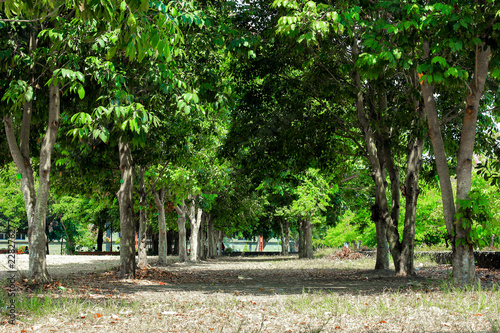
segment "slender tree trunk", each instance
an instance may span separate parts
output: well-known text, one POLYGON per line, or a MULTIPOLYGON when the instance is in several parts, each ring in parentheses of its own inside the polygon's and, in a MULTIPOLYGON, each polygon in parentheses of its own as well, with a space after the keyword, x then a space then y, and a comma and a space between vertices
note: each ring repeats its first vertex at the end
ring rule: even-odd
POLYGON ((207 245, 206 247, 207 239, 207 224, 206 213, 202 211, 202 214, 200 226, 199 239, 200 239, 198 249, 199 247, 199 256, 200 260, 206 260, 207 256, 207 245))
POLYGON ((223 242, 224 234, 223 232, 219 230, 218 232, 217 239, 218 256, 222 256, 223 250, 223 242))
POLYGON ((145 167, 140 165, 139 170, 139 214, 140 220, 139 229, 138 252, 138 266, 142 269, 146 269, 149 267, 147 257, 147 218, 146 210, 147 202, 147 194, 145 184, 145 167))
MULTIPOLYGON (((491 52, 490 47, 483 44, 476 47, 476 59, 474 75, 470 87, 470 91, 466 98, 466 105, 461 133, 461 137, 457 159, 457 199, 462 200, 469 199, 469 193, 471 189, 472 167, 473 153, 475 141, 477 120, 480 101, 483 94, 485 82, 487 77, 491 52)), ((464 228, 462 219, 455 222, 455 233, 457 241, 453 258, 453 276, 455 283, 475 283, 475 263, 472 243, 466 241, 470 239, 471 229, 470 225, 464 228)), ((459 203, 455 208, 459 210, 459 203)))
POLYGON ((186 233, 186 220, 187 206, 183 199, 181 204, 175 206, 176 210, 178 214, 177 224, 179 232, 179 262, 184 262, 188 260, 187 256, 186 233))
POLYGON ((394 163, 393 156, 390 150, 390 144, 384 140, 379 147, 384 156, 383 160, 390 177, 391 185, 392 206, 390 215, 391 217, 390 221, 386 221, 386 235, 396 272, 400 272, 400 258, 401 248, 400 237, 398 229, 400 204, 400 190, 399 173, 394 163))
POLYGON ((33 227, 31 231, 32 240, 30 248, 29 276, 39 281, 47 281, 50 279, 47 271, 46 262, 46 249, 47 239, 45 231, 46 217, 50 183, 51 158, 57 135, 60 119, 60 103, 59 86, 52 84, 49 87, 49 119, 46 133, 41 146, 39 172, 38 193, 35 207, 33 227))
POLYGON ((282 217, 279 218, 280 223, 281 235, 281 254, 284 255, 285 255, 285 244, 284 227, 284 221, 282 217))
POLYGON ((100 223, 98 227, 97 240, 97 247, 96 251, 101 252, 103 251, 104 233, 104 224, 100 223))
POLYGON ((406 207, 401 254, 399 258, 399 270, 395 270, 398 276, 403 276, 414 275, 414 254, 415 234, 416 216, 417 202, 419 191, 418 181, 422 163, 423 141, 419 138, 415 138, 409 145, 408 150, 406 184, 405 191, 406 203, 406 207))
POLYGON ((121 269, 120 278, 135 278, 135 269, 136 265, 135 258, 135 229, 133 205, 133 161, 129 143, 120 138, 118 145, 120 162, 121 181, 121 185, 117 195, 119 204, 120 218, 120 231, 121 235, 120 242, 120 265, 121 269))
MULTIPOLYGON (((395 271, 398 276, 415 275, 414 264, 414 254, 416 218, 417 202, 419 194, 419 176, 422 166, 422 157, 424 141, 417 132, 409 143, 407 149, 407 163, 405 191, 406 203, 403 237, 401 245, 401 252, 399 266, 399 271, 395 271)), ((418 100, 413 98, 414 109, 417 116, 417 121, 418 127, 422 126, 426 120, 420 98, 418 100)), ((412 74, 412 86, 417 88, 418 84, 418 75, 415 69, 412 74)))
POLYGON ((281 218, 280 219, 281 232, 282 250, 282 255, 287 256, 285 255, 289 255, 290 243, 289 224, 288 220, 281 218))
POLYGON ((172 245, 173 243, 172 255, 179 255, 179 233, 174 231, 173 232, 173 239, 171 243, 172 245))
POLYGON ((210 214, 207 214, 207 219, 208 229, 207 227, 208 233, 208 257, 212 259, 216 257, 217 256, 217 252, 215 238, 215 234, 213 221, 211 218, 210 214))
MULTIPOLYGON (((354 80, 356 84, 357 94, 356 105, 357 117, 363 131, 368 155, 368 160, 372 170, 371 174, 375 184, 375 193, 377 212, 378 216, 376 221, 377 233, 377 247, 378 251, 377 258, 382 260, 382 256, 379 253, 382 248, 380 235, 384 232, 387 236, 387 228, 393 225, 386 194, 386 184, 385 175, 382 158, 384 158, 382 151, 378 150, 375 138, 375 133, 371 127, 365 112, 364 107, 363 90, 359 73, 355 70, 353 73, 354 80)), ((353 56, 356 62, 359 52, 356 40, 353 44, 353 56)), ((377 260, 376 269, 381 269, 385 267, 385 263, 377 260)), ((394 241, 394 235, 392 232, 389 240, 394 241)), ((387 238, 383 243, 385 248, 387 238)))
POLYGON ((188 217, 190 221, 191 228, 190 247, 190 261, 196 262, 200 260, 199 251, 198 253, 199 248, 200 236, 200 229, 202 214, 203 212, 201 208, 196 207, 196 196, 189 196, 189 202, 188 217))
MULTIPOLYGON (((15 133, 12 114, 7 113, 3 119, 9 149, 17 169, 21 176, 21 188, 24 198, 28 224, 28 233, 30 253, 29 258, 29 278, 38 282, 45 282, 50 280, 46 267, 46 251, 45 246, 47 242, 45 231, 45 219, 47 206, 48 192, 50 185, 50 168, 52 151, 56 140, 59 123, 60 102, 58 86, 49 85, 49 119, 46 133, 42 143, 40 155, 40 185, 38 189, 38 198, 35 190, 34 175, 31 163, 29 142, 30 138, 30 128, 33 111, 33 100, 24 102, 23 113, 18 146, 15 133)), ((37 32, 35 28, 30 34, 28 54, 31 59, 37 47, 37 32)), ((34 89, 34 68, 30 65, 29 76, 30 88, 34 89)))
POLYGON ((167 232, 165 217, 165 188, 163 185, 158 193, 155 188, 153 191, 154 199, 158 213, 159 238, 158 259, 158 263, 162 265, 166 264, 167 262, 168 249, 167 232))
MULTIPOLYGON (((454 216, 460 205, 455 208, 444 143, 442 139, 440 126, 434 96, 434 88, 425 80, 421 86, 428 122, 430 138, 435 152, 436 162, 442 194, 445 221, 453 252, 453 279, 455 283, 460 285, 474 283, 475 279, 475 264, 472 244, 467 242, 470 236, 470 228, 462 226, 463 220, 456 221, 454 216)), ((479 110, 479 103, 482 96, 488 71, 491 51, 489 47, 483 44, 477 46, 476 53, 475 71, 469 87, 469 92, 466 98, 466 104, 457 159, 457 199, 467 199, 471 186, 471 177, 473 150, 475 141, 477 118, 479 110)), ((424 56, 429 57, 429 43, 424 40, 424 56)))
POLYGON ((304 217, 304 232, 303 230, 304 236, 304 258, 311 259, 315 258, 314 257, 314 253, 313 249, 312 234, 313 226, 310 221, 310 219, 306 217, 305 219, 304 217))
POLYGON ((304 234, 303 230, 304 230, 303 222, 302 218, 299 218, 298 224, 299 224, 298 232, 299 244, 299 258, 304 258, 304 234))

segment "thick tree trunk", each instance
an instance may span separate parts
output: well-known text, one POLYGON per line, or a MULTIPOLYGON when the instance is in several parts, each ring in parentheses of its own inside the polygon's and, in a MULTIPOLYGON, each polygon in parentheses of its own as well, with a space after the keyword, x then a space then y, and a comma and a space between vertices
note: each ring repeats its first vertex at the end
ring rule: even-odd
POLYGON ((153 191, 154 199, 158 213, 159 238, 158 259, 158 263, 162 265, 166 264, 167 262, 168 249, 167 232, 165 217, 165 187, 163 186, 158 193, 155 188, 153 191))
POLYGON ((376 203, 372 207, 372 221, 375 223, 376 231, 377 248, 375 270, 382 270, 389 269, 389 259, 388 252, 387 237, 385 224, 376 199, 376 203))
POLYGON ((184 262, 188 260, 187 255, 186 232, 186 220, 187 206, 183 199, 181 203, 175 207, 178 214, 177 224, 179 232, 179 262, 184 262))
POLYGON ((145 167, 140 165, 139 170, 139 215, 140 219, 139 226, 138 249, 138 267, 142 269, 146 269, 149 267, 147 257, 147 218, 146 210, 147 202, 147 194, 145 186, 145 167))
POLYGON ((120 218, 120 278, 135 278, 135 269, 136 265, 135 258, 135 229, 133 205, 133 161, 129 143, 123 141, 121 137, 118 144, 119 154, 121 178, 121 185, 117 195, 119 204, 120 218))

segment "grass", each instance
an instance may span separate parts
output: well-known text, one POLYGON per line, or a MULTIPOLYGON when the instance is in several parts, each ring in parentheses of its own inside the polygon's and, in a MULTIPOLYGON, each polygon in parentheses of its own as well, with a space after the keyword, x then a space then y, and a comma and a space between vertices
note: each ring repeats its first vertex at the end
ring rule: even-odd
MULTIPOLYGON (((268 287, 253 287, 257 291, 236 293, 221 285, 218 291, 171 290, 163 292, 130 291, 123 299, 104 297, 92 298, 90 293, 75 295, 68 293, 18 293, 16 306, 21 324, 16 326, 0 325, 0 331, 8 331, 13 328, 20 332, 34 327, 36 332, 136 332, 336 332, 380 332, 385 331, 430 332, 454 331, 467 332, 500 332, 500 295, 497 285, 485 290, 478 285, 461 288, 451 287, 446 280, 425 282, 421 279, 410 288, 405 279, 401 288, 394 290, 378 289, 371 292, 360 292, 347 288, 343 292, 303 288, 302 293, 291 294, 258 292, 268 287)), ((203 265, 184 266, 177 268, 191 275, 195 270, 220 269, 229 272, 233 270, 251 268, 257 272, 285 271, 296 270, 298 275, 302 270, 336 269, 358 271, 371 270, 374 265, 374 258, 365 258, 357 260, 329 260, 325 259, 303 260, 271 257, 250 259, 243 262, 233 258, 225 258, 203 265)), ((427 258, 417 258, 414 263, 423 270, 439 267, 427 258)), ((0 294, 0 306, 4 307, 9 300, 6 292, 2 290, 0 294)), ((254 282, 245 280, 245 286, 251 289, 254 282)))

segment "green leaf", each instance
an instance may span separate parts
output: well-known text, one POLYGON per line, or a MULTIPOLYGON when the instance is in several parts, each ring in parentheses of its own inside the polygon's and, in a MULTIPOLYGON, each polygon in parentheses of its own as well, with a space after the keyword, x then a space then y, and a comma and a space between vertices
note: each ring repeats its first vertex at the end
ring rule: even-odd
POLYGON ((78 88, 78 94, 80 98, 81 99, 83 100, 85 96, 85 90, 83 86, 81 84, 78 88))

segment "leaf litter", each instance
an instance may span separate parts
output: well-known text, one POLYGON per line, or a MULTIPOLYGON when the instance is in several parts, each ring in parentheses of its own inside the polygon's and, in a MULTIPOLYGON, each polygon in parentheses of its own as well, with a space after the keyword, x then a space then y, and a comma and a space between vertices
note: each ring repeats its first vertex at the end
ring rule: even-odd
POLYGON ((452 267, 445 265, 427 265, 419 269, 417 276, 406 278, 394 277, 394 271, 375 271, 369 268, 374 264, 372 259, 347 257, 301 260, 291 257, 264 257, 260 258, 222 258, 196 263, 177 263, 173 261, 166 266, 151 265, 149 269, 137 270, 135 279, 120 279, 118 269, 100 272, 60 274, 50 271, 55 280, 42 286, 30 286, 26 279, 15 282, 19 292, 30 297, 73 298, 88 302, 86 309, 75 313, 63 312, 46 316, 36 316, 26 311, 19 314, 17 325, 0 324, 0 332, 119 332, 326 332, 335 331, 358 332, 368 331, 387 332, 396 330, 405 332, 478 331, 490 331, 498 328, 500 324, 498 288, 494 289, 500 280, 499 270, 478 269, 478 276, 482 284, 490 287, 483 292, 475 291, 448 291, 443 287, 452 267), (42 293, 35 291, 41 287, 42 293))

